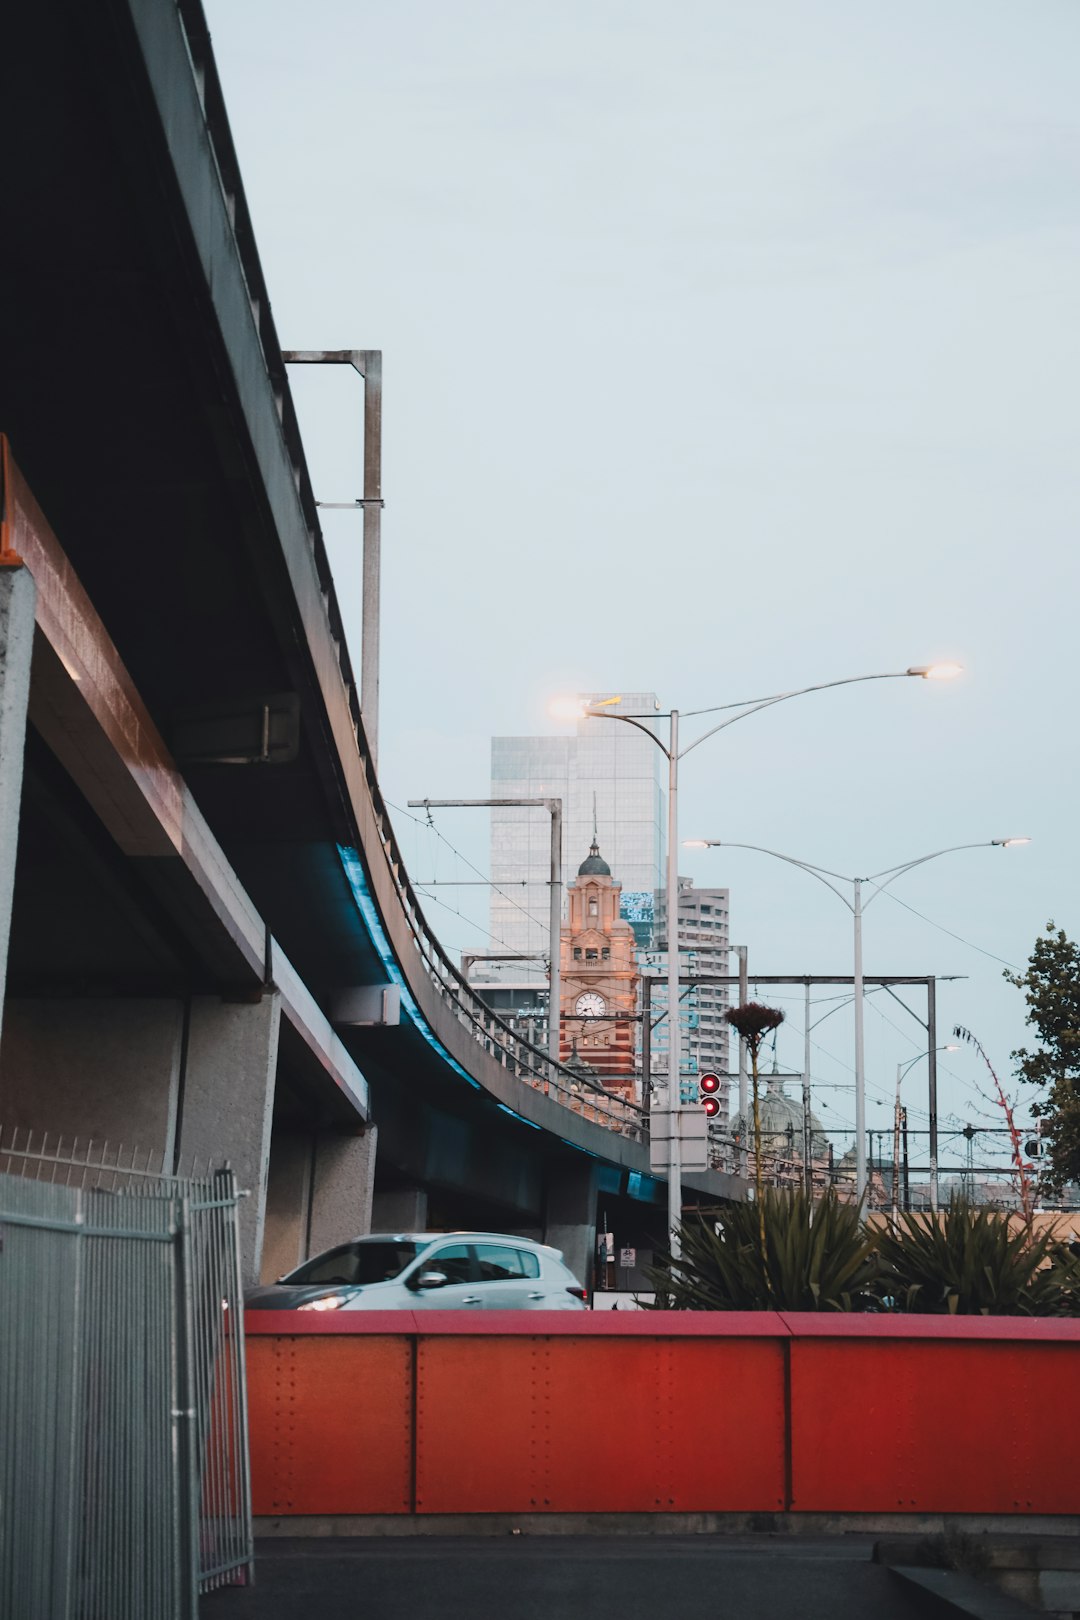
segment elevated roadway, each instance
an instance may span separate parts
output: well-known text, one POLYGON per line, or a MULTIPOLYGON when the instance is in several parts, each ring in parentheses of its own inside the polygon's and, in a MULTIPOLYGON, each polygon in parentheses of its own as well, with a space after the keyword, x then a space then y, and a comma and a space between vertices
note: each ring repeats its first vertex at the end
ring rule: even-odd
MULTIPOLYGON (((218 998, 231 1008, 277 998, 284 1021, 267 1025, 269 1096, 218 1098, 198 1139, 234 1151, 267 1114, 267 1150, 256 1144, 254 1162, 274 1267, 355 1218, 355 1197, 337 1198, 314 1222, 319 1140, 368 1134, 367 1158, 337 1156, 350 1177, 367 1177, 377 1213, 544 1232, 581 1258, 605 1199, 640 1243, 663 1224, 641 1113, 556 1066, 491 1013, 462 979, 429 928, 400 858, 364 735, 345 634, 208 35, 198 0, 100 0, 93 8, 50 0, 11 9, 4 50, 4 252, 0 255, 0 427, 10 442, 9 491, 18 486, 37 513, 35 531, 64 561, 70 593, 85 601, 84 652, 113 662, 189 811, 181 816, 181 865, 203 838, 203 866, 220 878, 218 900, 117 832, 128 745, 87 707, 85 680, 67 669, 42 605, 61 601, 47 568, 40 577, 1 1066, 0 1119, 75 1132, 87 1116, 43 1004, 177 1001, 185 1009, 163 1108, 174 1116, 162 1139, 176 1153, 190 1051, 192 998, 218 998), (69 1075, 53 1112, 30 1104, 13 1070, 69 1075), (65 712, 96 726, 101 758, 64 745, 65 712), (223 763, 221 736, 261 735, 223 763), (236 945, 222 955, 203 914, 215 916, 236 945)), ((709 1175, 689 1196, 709 1200, 741 1194, 731 1178, 709 1175)))

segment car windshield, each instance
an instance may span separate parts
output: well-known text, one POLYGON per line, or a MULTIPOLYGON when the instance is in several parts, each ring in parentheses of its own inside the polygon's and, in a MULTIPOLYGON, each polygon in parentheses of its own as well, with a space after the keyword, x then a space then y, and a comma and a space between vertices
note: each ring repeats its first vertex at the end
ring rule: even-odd
POLYGON ((333 1249, 313 1258, 281 1280, 289 1284, 332 1284, 365 1285, 393 1279, 414 1259, 421 1245, 405 1239, 360 1241, 333 1249))

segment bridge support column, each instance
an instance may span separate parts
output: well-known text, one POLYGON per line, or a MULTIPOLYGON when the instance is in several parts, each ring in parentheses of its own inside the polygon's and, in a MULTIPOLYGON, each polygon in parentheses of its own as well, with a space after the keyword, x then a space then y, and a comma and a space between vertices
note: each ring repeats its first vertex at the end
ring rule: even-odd
POLYGON ((321 1134, 316 1138, 310 1198, 311 1202, 309 1252, 314 1254, 372 1230, 372 1218, 377 1129, 370 1126, 363 1134, 321 1134))
POLYGON ((280 995, 268 991, 256 1002, 227 1002, 215 997, 195 997, 191 1004, 186 1063, 179 1105, 179 1150, 182 1168, 186 1173, 194 1157, 210 1165, 228 1160, 236 1174, 238 1185, 250 1193, 240 1206, 241 1264, 245 1286, 258 1282, 264 1228, 268 1166, 280 1019, 280 995))
POLYGON ((418 1186, 388 1189, 374 1193, 371 1216, 372 1230, 386 1232, 424 1231, 427 1227, 428 1217, 428 1193, 418 1186))
POLYGON ((6 566, 0 570, 0 1019, 3 1012, 22 787, 24 751, 34 633, 36 592, 33 578, 27 568, 6 566))
POLYGON ((582 1157, 581 1161, 558 1161, 551 1164, 547 1176, 544 1228, 544 1242, 562 1251, 567 1265, 588 1289, 592 1288, 595 1265, 598 1178, 593 1162, 582 1157))
POLYGON ((31 1132, 39 1139, 46 1130, 55 1142, 108 1145, 122 1154, 137 1152, 136 1164, 170 1172, 173 1158, 176 1101, 179 1089, 184 1007, 178 998, 12 998, 7 1008, 0 1066, 0 1123, 31 1132))

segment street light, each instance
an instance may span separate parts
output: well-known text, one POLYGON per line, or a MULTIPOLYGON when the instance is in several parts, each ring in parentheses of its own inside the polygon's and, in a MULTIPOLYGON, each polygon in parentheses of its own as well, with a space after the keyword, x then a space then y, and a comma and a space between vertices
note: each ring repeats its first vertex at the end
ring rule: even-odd
POLYGON ((631 715, 614 713, 611 708, 621 700, 616 696, 590 704, 582 700, 559 700, 551 706, 552 713, 563 719, 604 718, 627 723, 647 735, 669 761, 666 896, 668 937, 667 989, 669 1037, 667 1106, 672 1115, 668 1165, 668 1222, 671 1253, 679 1257, 678 1227, 682 1212, 681 1166, 678 1111, 681 1105, 680 1074, 677 791, 679 761, 694 748, 738 721, 791 698, 848 685, 893 678, 948 679, 962 671, 959 664, 937 663, 888 672, 838 679, 739 703, 724 704, 682 713, 685 718, 737 710, 679 749, 680 710, 666 711, 670 731, 666 746, 648 723, 664 717, 664 713, 631 715))
MULTIPOLYGON (((867 1183, 864 1034, 864 999, 862 953, 862 915, 866 906, 900 876, 916 867, 948 854, 969 849, 991 847, 1007 848, 1032 842, 1029 837, 1008 837, 948 847, 864 877, 849 877, 761 846, 715 839, 686 841, 688 847, 710 848, 715 847, 739 848, 766 854, 799 868, 816 877, 848 907, 854 918, 854 949, 853 990, 855 1021, 856 1189, 859 1200, 865 1195, 867 1183), (830 879, 852 885, 853 894, 850 900, 830 879), (874 892, 863 905, 862 886, 866 883, 875 884, 874 892)), ((937 1209, 937 1135, 935 1114, 931 1120, 930 1155, 930 1195, 932 1208, 937 1209)))
MULTIPOLYGON (((891 1202, 891 1223, 894 1229, 897 1225, 898 1207, 898 1169, 900 1154, 901 1120, 901 1081, 912 1066, 931 1054, 923 1051, 908 1060, 897 1064, 896 1087, 894 1110, 894 1145, 891 1202)), ((934 1053, 941 1051, 951 1052, 960 1050, 957 1043, 947 1043, 946 1045, 931 1049, 934 1053)), ((931 1203, 936 1205, 936 1187, 931 1203)), ((936 1117, 934 1123, 936 1128, 936 1117)))

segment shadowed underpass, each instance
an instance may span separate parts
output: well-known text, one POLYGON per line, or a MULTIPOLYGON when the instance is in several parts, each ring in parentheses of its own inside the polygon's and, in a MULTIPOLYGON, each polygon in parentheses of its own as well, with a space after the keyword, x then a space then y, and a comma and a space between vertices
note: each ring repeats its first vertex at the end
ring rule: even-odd
POLYGON ((256 1587, 247 1591, 227 1590, 202 1600, 202 1620, 353 1620, 377 1614, 381 1620, 562 1620, 764 1620, 795 1615, 801 1620, 832 1620, 865 1615, 877 1620, 906 1620, 927 1612, 923 1602, 905 1592, 887 1568, 870 1562, 874 1539, 868 1536, 815 1542, 768 1537, 550 1537, 492 1539, 488 1537, 414 1538, 344 1541, 275 1541, 258 1548, 256 1587))

